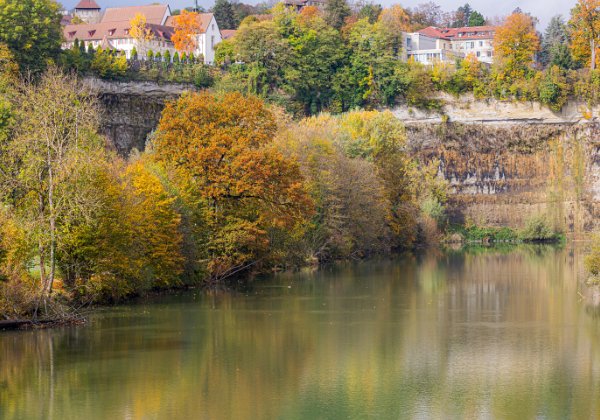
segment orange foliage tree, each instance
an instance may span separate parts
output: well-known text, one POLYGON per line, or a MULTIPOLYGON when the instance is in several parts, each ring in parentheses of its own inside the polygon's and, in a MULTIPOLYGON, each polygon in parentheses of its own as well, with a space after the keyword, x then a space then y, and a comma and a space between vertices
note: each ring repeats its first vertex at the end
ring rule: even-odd
POLYGON ((578 0, 577 4, 571 11, 571 17, 569 24, 571 29, 572 47, 573 56, 580 61, 588 63, 593 71, 596 67, 598 45, 600 42, 600 0, 578 0))
POLYGON ((172 37, 172 41, 176 49, 181 52, 192 53, 197 47, 197 36, 201 29, 199 21, 199 17, 198 13, 185 10, 183 10, 181 14, 174 17, 175 25, 175 31, 172 37))
POLYGON ((204 222, 208 231, 206 237, 207 267, 213 279, 218 279, 253 264, 267 254, 270 234, 274 230, 292 230, 311 213, 312 204, 305 190, 297 163, 285 157, 272 146, 276 125, 272 114, 260 99, 233 93, 217 96, 205 92, 183 95, 178 101, 167 104, 158 127, 154 148, 156 159, 177 174, 177 182, 185 187, 204 215, 204 222))
POLYGON ((539 50, 540 42, 539 38, 535 30, 535 24, 531 16, 526 14, 517 12, 507 17, 503 25, 499 26, 496 31, 494 41, 494 48, 498 64, 501 70, 500 74, 511 80, 517 80, 523 78, 528 72, 534 62, 534 55, 539 50))

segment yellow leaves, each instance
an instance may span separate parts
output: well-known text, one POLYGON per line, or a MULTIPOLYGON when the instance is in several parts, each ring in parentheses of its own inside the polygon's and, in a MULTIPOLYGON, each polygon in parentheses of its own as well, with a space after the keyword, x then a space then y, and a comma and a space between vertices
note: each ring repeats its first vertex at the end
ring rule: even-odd
POLYGON ((598 57, 598 45, 600 42, 600 0, 578 0, 577 4, 571 11, 571 17, 569 24, 571 31, 571 47, 574 58, 591 66, 592 69, 596 68, 598 57), (596 62, 591 64, 592 48, 596 53, 596 62))
POLYGON ((181 14, 174 17, 175 25, 175 31, 172 37, 172 41, 174 44, 176 49, 181 52, 192 53, 197 47, 197 37, 200 32, 201 27, 200 26, 199 17, 198 13, 185 10, 183 10, 181 14))
POLYGON ((147 42, 153 40, 153 35, 151 30, 147 26, 147 20, 144 14, 138 13, 130 20, 130 27, 129 34, 136 40, 141 43, 147 42))
POLYGON ((402 32, 410 32, 411 30, 410 18, 407 12, 399 5, 395 4, 388 8, 383 9, 378 18, 379 24, 392 34, 399 34, 402 32))
POLYGON ((497 27, 494 40, 494 49, 496 57, 496 61, 503 72, 508 78, 517 79, 522 79, 533 64, 534 60, 534 54, 539 50, 540 42, 539 38, 535 30, 535 24, 531 16, 521 13, 514 13, 507 17, 503 25, 497 27))

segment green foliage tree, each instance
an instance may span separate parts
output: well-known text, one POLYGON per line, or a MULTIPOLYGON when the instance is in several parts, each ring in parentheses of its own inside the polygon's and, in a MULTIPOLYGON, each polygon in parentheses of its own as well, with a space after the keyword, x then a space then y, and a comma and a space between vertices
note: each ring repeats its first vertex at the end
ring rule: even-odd
POLYGON ((351 16, 351 10, 346 0, 331 0, 326 3, 325 10, 325 19, 327 23, 335 29, 340 30, 344 25, 347 17, 351 16))
POLYGON ((473 12, 469 15, 468 24, 469 27, 481 26, 485 25, 486 21, 483 15, 480 13, 476 11, 471 11, 473 12))
POLYGON ((98 121, 95 97, 73 77, 65 75, 55 68, 50 68, 36 85, 30 82, 21 87, 15 135, 2 144, 3 166, 12 169, 8 172, 3 172, 0 181, 2 202, 13 209, 19 224, 24 227, 30 241, 34 244, 40 271, 40 299, 46 300, 51 293, 56 275, 57 251, 62 241, 61 230, 73 215, 85 211, 81 201, 69 194, 67 186, 75 182, 78 172, 72 169, 84 162, 90 162, 92 152, 103 145, 95 134, 98 121))
POLYGON ((48 63, 56 59, 60 52, 62 36, 60 6, 52 0, 0 0, 0 43, 6 44, 14 56, 22 72, 28 71, 39 72, 45 68, 48 63))
POLYGON ((378 20, 379 16, 383 9, 380 4, 370 3, 366 3, 361 5, 358 11, 357 17, 360 19, 366 18, 372 24, 378 20))
POLYGON ((473 11, 472 7, 467 3, 463 6, 459 6, 454 15, 454 20, 451 27, 464 27, 469 26, 469 21, 471 14, 473 11))
POLYGON ((569 49, 570 40, 568 32, 568 28, 561 15, 552 18, 542 38, 541 47, 539 58, 540 63, 544 66, 551 66, 556 65, 564 69, 568 69, 572 68, 574 64, 569 49))
POLYGON ((233 8, 232 4, 227 0, 216 0, 214 5, 212 9, 213 14, 219 25, 219 29, 236 29, 239 23, 236 19, 233 8))

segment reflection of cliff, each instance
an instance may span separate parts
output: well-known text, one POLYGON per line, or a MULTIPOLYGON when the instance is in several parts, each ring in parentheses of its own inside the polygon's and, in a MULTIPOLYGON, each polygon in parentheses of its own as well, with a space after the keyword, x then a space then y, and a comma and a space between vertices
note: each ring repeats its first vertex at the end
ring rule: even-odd
POLYGON ((544 213, 557 228, 573 235, 599 227, 597 216, 600 212, 600 127, 595 124, 554 123, 550 124, 517 124, 509 122, 497 124, 415 122, 407 124, 407 133, 412 153, 424 160, 438 159, 440 163, 439 174, 450 182, 452 192, 451 203, 451 216, 454 221, 463 222, 467 219, 478 224, 520 227, 533 215, 544 213))

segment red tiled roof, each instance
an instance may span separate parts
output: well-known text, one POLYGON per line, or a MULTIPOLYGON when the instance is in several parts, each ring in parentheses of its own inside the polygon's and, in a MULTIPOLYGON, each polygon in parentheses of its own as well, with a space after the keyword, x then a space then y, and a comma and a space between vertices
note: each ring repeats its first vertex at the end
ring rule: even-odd
POLYGON ((63 15, 61 19, 61 24, 62 26, 69 25, 71 22, 73 18, 73 16, 69 15, 63 15))
POLYGON ((418 33, 431 37, 449 40, 458 38, 467 40, 470 39, 487 39, 493 37, 496 28, 492 26, 463 27, 459 28, 440 28, 431 26, 418 31, 418 33), (459 34, 463 34, 460 37, 459 34), (474 35, 467 35, 472 34, 474 35))
MULTIPOLYGON (((130 26, 129 22, 126 21, 122 22, 103 22, 94 24, 66 25, 63 29, 63 33, 65 41, 73 41, 77 39, 81 41, 86 41, 118 39, 132 38, 129 34, 130 26)), ((147 24, 148 29, 150 29, 155 38, 163 40, 169 41, 175 30, 171 27, 161 25, 147 24)))
POLYGON ((236 35, 236 30, 221 30, 221 36, 223 40, 229 39, 236 35))
MULTIPOLYGON (((200 32, 198 33, 205 33, 213 17, 213 13, 199 13, 198 16, 198 21, 200 25, 200 32)), ((165 24, 167 26, 175 27, 175 20, 176 16, 169 16, 166 21, 165 24)))
POLYGON ((157 4, 159 5, 136 6, 113 8, 107 8, 101 20, 101 23, 108 22, 120 22, 124 21, 128 22, 135 17, 135 15, 140 14, 145 15, 147 24, 154 24, 159 25, 163 24, 163 19, 169 8, 168 4, 157 4))
POLYGON ((75 9, 99 10, 101 9, 99 5, 93 0, 80 0, 80 1, 75 7, 75 9))

